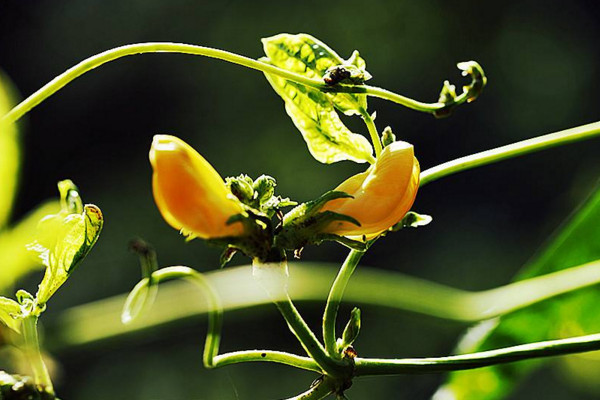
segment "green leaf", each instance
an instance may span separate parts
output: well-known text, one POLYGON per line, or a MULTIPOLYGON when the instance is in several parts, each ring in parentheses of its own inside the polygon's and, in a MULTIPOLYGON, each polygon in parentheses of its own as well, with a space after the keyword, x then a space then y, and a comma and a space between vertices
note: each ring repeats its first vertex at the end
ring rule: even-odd
POLYGON ((16 281, 28 273, 41 267, 42 263, 37 259, 31 256, 30 252, 26 248, 27 244, 31 242, 36 233, 38 222, 47 215, 56 213, 60 210, 59 201, 49 201, 39 206, 27 216, 9 229, 5 229, 0 232, 0 263, 2 270, 0 274, 0 292, 6 294, 11 291, 16 281))
POLYGON ((21 313, 21 308, 19 304, 15 301, 9 298, 4 297, 0 296, 0 321, 10 328, 17 332, 20 332, 20 328, 21 322, 17 316, 21 313))
MULTIPOLYGON (((479 351, 544 340, 562 338, 600 332, 600 320, 598 316, 598 304, 600 304, 600 292, 597 287, 592 287, 545 301, 500 318, 495 321, 486 321, 474 327, 464 338, 458 347, 460 353, 479 351)), ((600 190, 597 190, 548 244, 517 276, 515 280, 521 280, 565 269, 600 259, 600 190)), ((496 366, 476 370, 451 373, 447 382, 434 397, 436 400, 451 399, 479 400, 500 399, 509 394, 524 376, 542 364, 544 359, 496 366)), ((595 362, 596 373, 592 374, 596 380, 600 369, 600 361, 595 362)))
MULTIPOLYGON (((262 39, 263 47, 270 63, 286 70, 305 75, 310 78, 317 79, 324 77, 329 70, 337 66, 344 67, 354 75, 348 78, 357 80, 357 82, 368 80, 371 76, 366 70, 366 62, 360 56, 358 51, 354 51, 351 57, 347 60, 342 59, 337 53, 322 42, 308 34, 298 34, 294 35, 285 33, 262 39)), ((331 100, 337 109, 347 115, 361 115, 367 111, 367 96, 363 94, 339 93, 327 93, 326 97, 331 100)))
POLYGON ((2 184, 2 190, 0 190, 0 229, 5 225, 10 215, 17 188, 20 162, 20 146, 17 127, 16 124, 2 123, 2 116, 9 112, 15 101, 15 91, 7 77, 0 70, 0 181, 2 184))
POLYGON ((361 314, 360 309, 355 307, 351 312, 351 316, 343 332, 341 344, 342 346, 342 350, 348 346, 352 345, 358 336, 361 326, 361 314))
MULTIPOLYGON (((372 145, 364 136, 352 132, 344 125, 336 111, 335 107, 348 114, 366 112, 366 99, 363 105, 355 95, 347 94, 338 95, 330 94, 292 82, 274 75, 265 74, 268 81, 285 102, 286 111, 302 134, 314 159, 327 164, 344 160, 359 162, 374 162, 372 145)), ((328 47, 307 35, 291 35, 283 34, 262 40, 268 57, 261 60, 281 68, 312 77, 321 77, 328 68, 343 61, 328 47)))
POLYGON ((32 251, 38 254, 39 258, 47 268, 36 295, 37 301, 40 305, 45 304, 48 300, 63 283, 89 252, 97 240, 103 225, 103 218, 100 210, 97 206, 88 204, 83 208, 75 185, 70 181, 63 181, 58 184, 61 195, 61 203, 63 207, 59 213, 47 216, 39 222, 38 227, 37 238, 27 247, 32 251), (82 210, 80 213, 72 212, 82 210))

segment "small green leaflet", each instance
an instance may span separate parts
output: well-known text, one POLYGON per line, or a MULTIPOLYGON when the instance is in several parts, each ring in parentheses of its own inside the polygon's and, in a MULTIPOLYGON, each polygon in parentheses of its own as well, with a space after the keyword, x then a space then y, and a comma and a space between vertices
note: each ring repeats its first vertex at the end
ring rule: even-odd
MULTIPOLYGON (((363 136, 352 132, 344 125, 336 111, 336 108, 348 115, 366 113, 366 96, 345 93, 329 94, 292 82, 271 74, 266 74, 267 79, 274 89, 284 100, 287 113, 302 134, 312 155, 319 161, 327 164, 343 160, 349 160, 361 163, 374 161, 371 143, 363 136)), ((263 40, 264 49, 268 58, 262 58, 261 61, 313 78, 321 78, 330 67, 346 63, 332 50, 316 39, 304 34, 295 35, 281 34, 263 40)), ((357 54, 352 58, 354 63, 364 67, 364 61, 357 54)))
POLYGON ((39 222, 36 240, 28 246, 31 251, 35 252, 46 267, 46 272, 37 292, 36 296, 38 304, 45 304, 54 293, 66 280, 71 273, 85 257, 89 252, 97 240, 103 225, 103 218, 100 209, 94 205, 82 205, 75 185, 70 181, 61 181, 59 185, 61 196, 62 209, 58 214, 48 215, 39 222))
POLYGON ((2 123, 2 117, 9 112, 14 102, 14 90, 8 78, 0 71, 0 182, 2 182, 2 190, 0 190, 0 229, 5 225, 9 217, 16 192, 18 181, 18 174, 20 162, 20 146, 16 124, 2 123))
MULTIPOLYGON (((588 288, 547 300, 497 319, 483 322, 475 326, 459 345, 459 353, 479 351, 525 343, 590 334, 600 332, 600 321, 598 317, 598 306, 600 302, 600 291, 596 285, 588 288)), ((548 244, 517 276, 515 280, 521 280, 558 271, 600 259, 600 190, 597 190, 584 205, 577 211, 548 244)), ((434 400, 458 399, 471 400, 484 400, 501 399, 508 395, 523 378, 546 360, 533 360, 489 367, 468 371, 451 372, 448 381, 437 391, 434 400)), ((600 362, 592 363, 587 356, 586 368, 581 368, 582 364, 578 363, 580 372, 591 374, 590 368, 595 368, 594 378, 600 370, 600 362)), ((571 360, 580 356, 574 355, 567 358, 571 360)), ((576 375, 579 371, 572 371, 569 375, 576 375)))
POLYGON ((20 327, 21 323, 20 319, 13 317, 20 314, 21 308, 19 304, 15 301, 9 298, 4 297, 0 296, 0 321, 10 328, 18 332, 20 331, 20 327))

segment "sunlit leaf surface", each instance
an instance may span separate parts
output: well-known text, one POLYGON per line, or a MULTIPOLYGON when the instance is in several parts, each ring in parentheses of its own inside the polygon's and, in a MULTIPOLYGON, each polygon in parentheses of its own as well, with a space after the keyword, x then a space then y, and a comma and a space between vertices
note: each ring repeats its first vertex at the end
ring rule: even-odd
POLYGON ((20 152, 17 128, 15 124, 10 124, 2 123, 1 117, 9 111, 14 104, 14 90, 8 78, 0 70, 0 181, 2 188, 0 191, 0 229, 4 226, 9 218, 17 187, 20 158, 20 152))
MULTIPOLYGON (((366 71, 366 62, 360 56, 356 50, 348 60, 342 59, 337 53, 322 42, 307 34, 279 34, 262 40, 265 53, 269 59, 271 63, 281 68, 305 75, 310 78, 321 79, 329 68, 340 65, 346 65, 355 67, 365 72, 367 80, 370 75, 366 71)), ((325 95, 331 99, 336 108, 347 115, 359 115, 367 111, 367 96, 363 94, 339 93, 329 93, 325 95)))
POLYGON ((0 296, 0 321, 10 328, 18 332, 20 331, 20 320, 13 318, 13 315, 17 315, 20 311, 20 305, 12 299, 0 296))
POLYGON ((97 240, 103 225, 103 219, 100 209, 93 205, 87 205, 83 207, 76 188, 72 182, 67 180, 59 182, 62 210, 56 214, 48 215, 39 222, 36 238, 28 247, 32 252, 36 253, 40 260, 47 268, 36 296, 38 303, 44 304, 65 281, 72 272, 89 252, 97 240))
MULTIPOLYGON (((366 112, 366 99, 364 95, 343 94, 339 95, 329 94, 291 82, 277 76, 267 74, 266 76, 276 92, 281 96, 285 103, 286 111, 302 134, 312 155, 320 162, 331 163, 343 160, 351 160, 357 162, 373 161, 371 144, 364 136, 351 132, 343 123, 335 110, 336 107, 347 114, 366 112)), ((322 43, 307 35, 291 35, 283 34, 262 40, 267 58, 261 59, 282 68, 314 78, 320 78, 329 67, 345 62, 338 55, 322 43)), ((357 56, 356 59, 364 65, 364 61, 357 56)))
POLYGON ((19 222, 10 228, 6 228, 0 232, 0 293, 12 295, 14 291, 12 287, 19 278, 28 273, 40 267, 43 264, 37 259, 27 250, 26 245, 31 242, 36 232, 36 228, 39 221, 47 215, 56 213, 61 209, 57 201, 50 201, 41 205, 19 222))
MULTIPOLYGON (((501 318, 496 323, 489 321, 473 328, 473 334, 465 336, 458 350, 462 353, 484 350, 543 340, 569 337, 600 332, 600 320, 598 316, 598 306, 600 302, 600 292, 597 287, 592 287, 537 304, 501 318)), ((595 260, 600 259, 600 191, 599 189, 556 235, 542 252, 517 275, 516 280, 521 280, 557 271, 595 260)), ((476 370, 451 373, 448 381, 434 396, 435 400, 458 399, 475 400, 500 399, 512 391, 519 381, 543 361, 528 361, 485 368, 476 370)), ((596 366, 600 372, 600 362, 596 361, 596 366)))

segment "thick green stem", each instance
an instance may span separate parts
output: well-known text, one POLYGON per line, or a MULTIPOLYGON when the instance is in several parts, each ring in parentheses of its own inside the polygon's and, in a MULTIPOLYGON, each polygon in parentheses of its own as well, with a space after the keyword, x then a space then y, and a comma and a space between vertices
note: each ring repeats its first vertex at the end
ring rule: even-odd
POLYGON ((308 326, 288 296, 285 300, 275 301, 275 303, 288 325, 290 329, 298 339, 302 346, 310 357, 320 366, 325 373, 333 377, 343 376, 349 366, 345 363, 335 360, 328 355, 325 350, 312 331, 308 326))
POLYGON ((328 355, 322 345, 308 326, 294 305, 288 294, 288 281, 289 275, 287 261, 283 260, 278 262, 264 263, 257 259, 253 260, 252 274, 254 279, 277 307, 287 323, 290 330, 296 337, 306 352, 321 368, 325 373, 331 376, 340 376, 347 372, 347 364, 332 358, 328 355))
POLYGON ((336 333, 336 322, 338 310, 347 285, 352 275, 364 253, 356 250, 351 250, 345 261, 339 271, 331 287, 327 300, 323 318, 323 337, 326 350, 331 357, 342 358, 337 349, 336 342, 337 338, 336 333))
POLYGON ((494 350, 454 356, 430 358, 400 359, 377 359, 355 358, 355 376, 368 375, 384 375, 437 373, 449 371, 472 369, 493 365, 531 359, 600 350, 600 333, 572 338, 532 343, 494 350))
POLYGON ((22 320, 22 332, 25 344, 24 350, 33 373, 33 378, 36 384, 41 386, 45 391, 51 394, 55 394, 50 376, 41 354, 37 328, 38 316, 34 315, 30 315, 22 320))
POLYGON ((422 103, 384 89, 362 85, 336 85, 332 86, 325 84, 322 79, 312 79, 300 74, 294 73, 257 60, 222 50, 200 46, 179 43, 161 42, 151 42, 126 45, 105 51, 82 61, 55 78, 20 103, 2 118, 3 122, 12 123, 18 120, 29 111, 72 81, 85 73, 111 61, 128 56, 147 53, 178 53, 196 55, 219 59, 249 68, 276 75, 284 78, 325 92, 365 93, 369 95, 389 100, 415 110, 432 113, 444 107, 443 103, 422 103))
POLYGON ((422 186, 446 176, 462 171, 477 167, 541 150, 565 144, 595 137, 600 134, 600 121, 592 123, 522 141, 452 160, 426 170, 421 173, 420 180, 420 186, 422 186))
POLYGON ((286 400, 319 400, 324 399, 334 392, 334 382, 328 376, 322 376, 318 382, 313 383, 309 390, 291 398, 286 400))
POLYGON ((372 143, 373 142, 375 153, 375 158, 378 158, 381 153, 382 149, 381 139, 376 128, 374 120, 371 116, 366 110, 362 110, 361 115, 368 129, 372 143))

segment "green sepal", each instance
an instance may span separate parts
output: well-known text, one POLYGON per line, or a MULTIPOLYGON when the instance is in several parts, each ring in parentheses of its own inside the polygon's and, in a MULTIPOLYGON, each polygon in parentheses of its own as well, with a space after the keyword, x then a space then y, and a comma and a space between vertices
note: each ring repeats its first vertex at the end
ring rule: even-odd
MULTIPOLYGON (((242 174, 236 177, 230 177, 226 178, 226 183, 233 195, 247 207, 255 213, 262 213, 270 218, 282 208, 295 205, 298 204, 288 198, 284 198, 275 195, 276 180, 272 177, 263 174, 253 181, 248 175, 242 174)), ((237 222, 237 219, 232 222, 237 222)))
POLYGON ((408 211, 402 219, 402 220, 397 223, 388 230, 395 232, 408 227, 415 228, 427 225, 434 219, 429 215, 423 214, 419 214, 412 211, 408 211))
POLYGON ((225 181, 232 194, 238 198, 242 203, 247 204, 253 200, 254 192, 253 186, 254 182, 248 175, 243 174, 236 177, 227 177, 225 181))
POLYGON ((302 220, 312 216, 319 212, 322 207, 328 202, 333 200, 345 198, 353 198, 353 196, 345 192, 339 191, 329 191, 318 198, 305 203, 303 203, 291 210, 284 216, 283 221, 284 226, 291 223, 298 223, 302 220))
POLYGON ((359 308, 355 307, 351 312, 350 318, 343 332, 341 343, 341 349, 342 351, 348 346, 352 345, 358 336, 361 326, 361 312, 359 308))
POLYGON ((353 250, 363 252, 367 250, 371 245, 371 241, 361 241, 350 239, 348 237, 332 234, 318 234, 315 239, 314 244, 319 244, 325 241, 335 241, 353 250))
POLYGON ((276 184, 276 181, 273 177, 263 174, 254 181, 252 185, 253 192, 253 198, 254 196, 260 205, 265 204, 274 196, 276 184))
POLYGON ((220 267, 222 268, 226 266, 226 264, 230 262, 233 257, 238 251, 236 248, 229 246, 221 253, 220 258, 220 267))
POLYGON ((21 305, 12 299, 0 296, 0 321, 13 330, 17 332, 20 332, 21 323, 20 319, 21 313, 21 305))
POLYGON ((364 249, 364 243, 352 240, 345 237, 327 233, 323 233, 323 229, 332 222, 337 221, 345 221, 360 226, 360 222, 350 216, 327 210, 323 212, 320 211, 327 202, 338 199, 354 197, 342 191, 329 191, 316 199, 299 205, 284 216, 281 230, 277 234, 275 238, 275 246, 289 250, 295 250, 300 249, 309 244, 319 244, 327 240, 332 240, 337 241, 353 249, 364 249))
POLYGON ((381 136, 381 140, 383 147, 385 147, 396 141, 396 137, 392 130, 390 126, 386 126, 382 132, 381 136))
MULTIPOLYGON (((243 224, 245 234, 240 236, 231 236, 216 238, 206 239, 205 242, 212 245, 234 249, 243 253, 251 258, 261 260, 268 258, 271 252, 273 233, 272 224, 270 218, 266 215, 248 207, 243 213, 236 214, 230 217, 226 222, 228 224, 239 222, 243 224)), ((222 254, 221 263, 228 263, 228 254, 222 254)))
POLYGON ((361 226, 360 222, 353 217, 343 214, 327 210, 328 211, 320 212, 317 216, 319 226, 323 226, 335 221, 340 221, 349 222, 357 226, 361 226))

